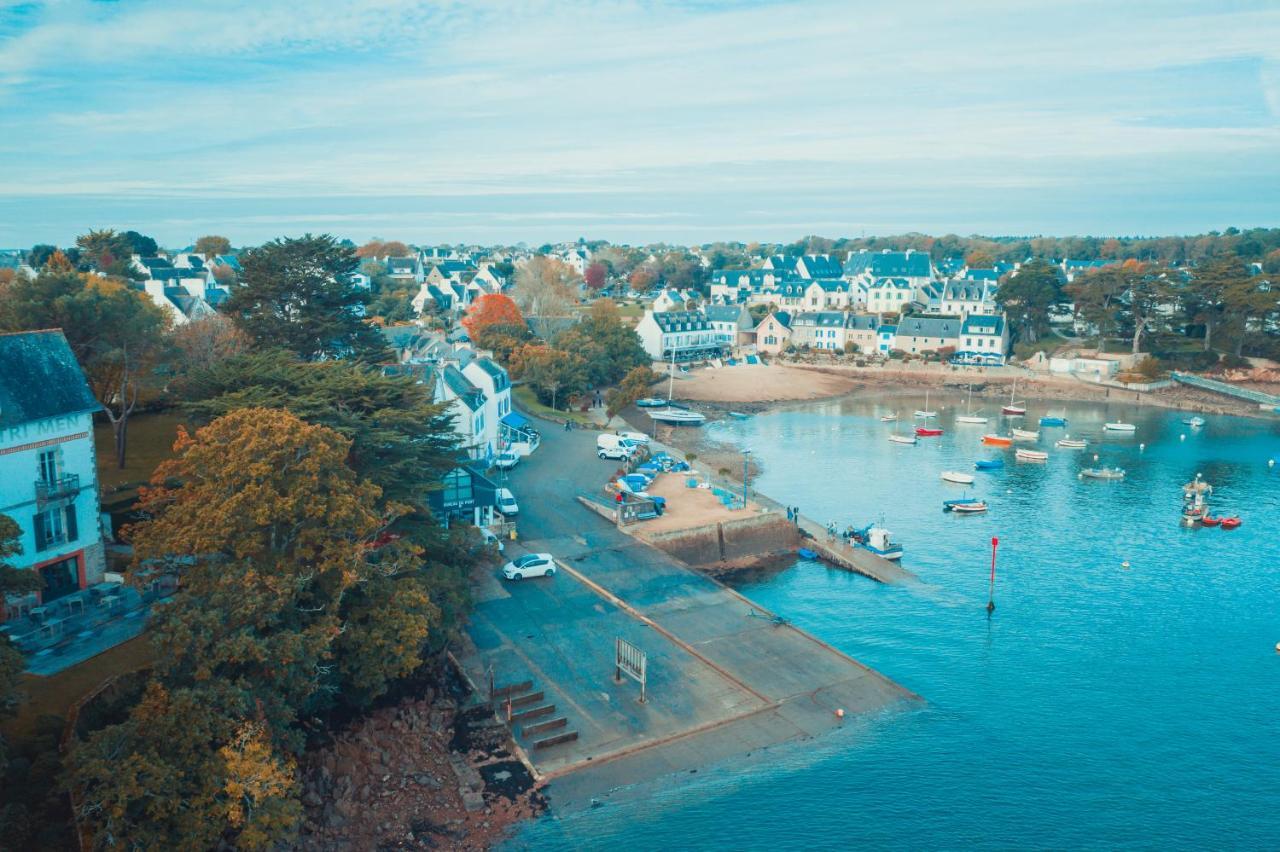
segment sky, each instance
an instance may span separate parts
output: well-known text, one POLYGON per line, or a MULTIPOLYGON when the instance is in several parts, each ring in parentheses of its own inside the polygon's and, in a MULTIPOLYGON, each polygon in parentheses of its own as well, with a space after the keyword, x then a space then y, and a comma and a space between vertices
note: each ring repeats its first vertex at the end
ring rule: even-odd
POLYGON ((895 233, 1155 235, 1280 224, 1280 1, 948 0, 746 2, 403 0, 153 0, 0 2, 0 248, 67 242, 91 227, 133 228, 176 248, 206 233, 224 234, 238 245, 307 232, 421 243, 538 243, 584 237, 622 242, 790 241, 811 233, 834 237, 895 233))

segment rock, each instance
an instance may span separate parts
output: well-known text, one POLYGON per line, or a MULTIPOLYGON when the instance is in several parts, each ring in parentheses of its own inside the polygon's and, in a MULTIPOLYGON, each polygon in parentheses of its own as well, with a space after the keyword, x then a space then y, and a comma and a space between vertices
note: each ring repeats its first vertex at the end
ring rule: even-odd
POLYGON ((482 795, 469 787, 464 786, 460 788, 460 794, 463 802, 464 808, 467 812, 478 812, 484 808, 484 800, 482 795))
POLYGON ((305 804, 314 807, 320 807, 323 803, 323 801, 316 791, 314 789, 306 791, 301 799, 305 804))
POLYGON ((420 773, 413 776, 413 780, 419 785, 433 789, 438 789, 442 786, 440 781, 432 776, 424 773, 420 773))

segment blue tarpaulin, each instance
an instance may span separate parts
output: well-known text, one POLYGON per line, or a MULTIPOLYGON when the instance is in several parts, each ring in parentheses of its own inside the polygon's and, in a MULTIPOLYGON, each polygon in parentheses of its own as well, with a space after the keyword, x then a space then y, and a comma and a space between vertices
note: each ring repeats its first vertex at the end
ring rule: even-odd
POLYGON ((515 411, 512 411, 501 418, 501 423, 514 429, 522 429, 528 426, 529 422, 523 415, 515 411))

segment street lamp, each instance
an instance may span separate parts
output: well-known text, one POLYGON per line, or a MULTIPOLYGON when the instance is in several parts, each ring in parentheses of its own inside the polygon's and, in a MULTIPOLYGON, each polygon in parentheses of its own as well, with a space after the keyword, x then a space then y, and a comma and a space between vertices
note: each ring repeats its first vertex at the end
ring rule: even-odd
POLYGON ((744 511, 747 507, 748 481, 748 470, 749 458, 751 453, 751 449, 744 449, 743 468, 743 505, 744 511))

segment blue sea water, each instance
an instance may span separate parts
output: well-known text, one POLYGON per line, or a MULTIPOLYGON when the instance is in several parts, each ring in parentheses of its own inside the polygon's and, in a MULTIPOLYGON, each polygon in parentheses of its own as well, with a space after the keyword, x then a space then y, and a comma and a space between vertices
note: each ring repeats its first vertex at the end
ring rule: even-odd
MULTIPOLYGON (((767 760, 726 767, 602 808, 533 823, 511 845, 537 849, 845 849, 1280 848, 1280 467, 1265 463, 1280 456, 1280 424, 1212 415, 1199 431, 1182 424, 1183 413, 1118 405, 1053 404, 1071 420, 1067 429, 1044 429, 1038 446, 1051 454, 1047 464, 1014 462, 1013 451, 979 447, 984 427, 953 424, 954 407, 941 410, 942 436, 909 448, 886 441, 893 428, 907 430, 922 399, 902 398, 888 404, 848 399, 823 402, 708 427, 708 438, 751 449, 764 467, 754 487, 818 520, 861 524, 882 518, 907 549, 903 564, 923 578, 917 586, 884 586, 804 559, 780 573, 738 579, 741 592, 923 696, 920 709, 870 719, 837 736, 783 748, 767 760), (1214 486, 1212 511, 1244 519, 1237 531, 1180 527, 1180 486, 1199 473, 1214 486), (981 474, 968 493, 989 500, 989 514, 963 517, 940 512, 940 503, 967 490, 938 480, 941 470, 972 471, 975 458, 1003 455, 1005 469, 981 474), (985 610, 992 535, 1000 537, 995 612, 989 620, 985 610), (1098 462, 1127 469, 1124 482, 1080 480, 1077 471, 1098 462), (1085 452, 1053 449, 1053 440, 1066 433, 1092 441, 1085 452), (1133 438, 1103 433, 1102 423, 1120 418, 1139 425, 1133 438), (897 425, 877 420, 893 406, 904 419, 897 425)), ((1048 407, 1033 405, 1026 420, 1031 425, 1048 407)), ((994 416, 989 430, 1008 431, 994 416)))

